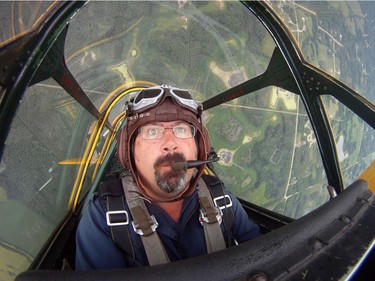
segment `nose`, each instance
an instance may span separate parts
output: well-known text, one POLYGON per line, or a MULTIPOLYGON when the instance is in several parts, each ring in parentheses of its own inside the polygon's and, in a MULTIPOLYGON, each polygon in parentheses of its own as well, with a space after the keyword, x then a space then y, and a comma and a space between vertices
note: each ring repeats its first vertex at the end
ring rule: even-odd
POLYGON ((173 131, 168 129, 169 130, 165 130, 163 138, 162 147, 162 149, 163 151, 168 153, 176 151, 178 149, 178 145, 176 141, 176 137, 174 136, 173 131))

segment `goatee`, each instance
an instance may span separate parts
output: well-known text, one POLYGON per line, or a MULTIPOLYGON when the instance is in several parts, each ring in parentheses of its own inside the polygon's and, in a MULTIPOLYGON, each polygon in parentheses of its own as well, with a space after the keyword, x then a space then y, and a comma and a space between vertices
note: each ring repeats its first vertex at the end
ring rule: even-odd
POLYGON ((172 169, 161 174, 158 168, 164 164, 169 164, 175 162, 186 161, 184 155, 180 153, 174 153, 172 154, 168 154, 164 156, 159 157, 156 161, 154 165, 155 171, 155 177, 158 187, 162 190, 167 193, 177 193, 181 191, 185 188, 187 183, 188 177, 186 170, 180 170, 176 171, 172 169))

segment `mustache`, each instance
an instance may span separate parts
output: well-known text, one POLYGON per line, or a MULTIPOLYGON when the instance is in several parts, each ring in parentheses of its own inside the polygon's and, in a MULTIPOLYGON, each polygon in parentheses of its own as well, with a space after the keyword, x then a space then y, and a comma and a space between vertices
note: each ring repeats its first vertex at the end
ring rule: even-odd
POLYGON ((161 156, 155 161, 154 166, 155 169, 166 163, 168 164, 169 163, 177 162, 186 161, 186 160, 185 156, 181 153, 174 153, 172 154, 170 153, 164 156, 161 156))

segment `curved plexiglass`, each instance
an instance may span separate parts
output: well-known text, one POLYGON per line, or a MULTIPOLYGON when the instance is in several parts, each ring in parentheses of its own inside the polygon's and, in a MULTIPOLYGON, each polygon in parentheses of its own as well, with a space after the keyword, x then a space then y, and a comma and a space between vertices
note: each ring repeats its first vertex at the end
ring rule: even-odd
MULTIPOLYGON (((189 89, 198 101, 204 101, 230 88, 257 76, 266 70, 276 44, 266 29, 244 5, 238 2, 147 2, 121 2, 93 2, 86 5, 71 21, 66 42, 66 55, 68 67, 96 105, 99 107, 112 91, 126 84, 130 86, 141 81, 158 84, 166 84, 189 89)), ((268 87, 205 112, 205 123, 210 132, 213 146, 221 158, 216 168, 220 177, 234 194, 252 203, 293 218, 297 218, 309 212, 328 200, 327 184, 324 171, 312 128, 299 96, 276 87, 268 87)), ((113 110, 124 110, 121 104, 113 110)))

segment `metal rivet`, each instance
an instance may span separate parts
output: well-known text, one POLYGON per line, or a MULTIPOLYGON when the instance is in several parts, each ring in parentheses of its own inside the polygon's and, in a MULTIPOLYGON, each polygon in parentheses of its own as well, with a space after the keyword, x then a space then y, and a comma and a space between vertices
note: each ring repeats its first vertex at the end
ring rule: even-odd
POLYGON ((258 271, 256 272, 254 272, 249 275, 247 279, 249 281, 266 281, 268 280, 267 276, 264 272, 258 271))
POLYGON ((313 239, 311 242, 312 247, 314 251, 316 251, 322 248, 323 248, 324 245, 321 241, 317 239, 313 239))
POLYGON ((340 217, 340 220, 345 223, 348 224, 352 221, 351 220, 349 217, 343 215, 343 216, 340 217))

